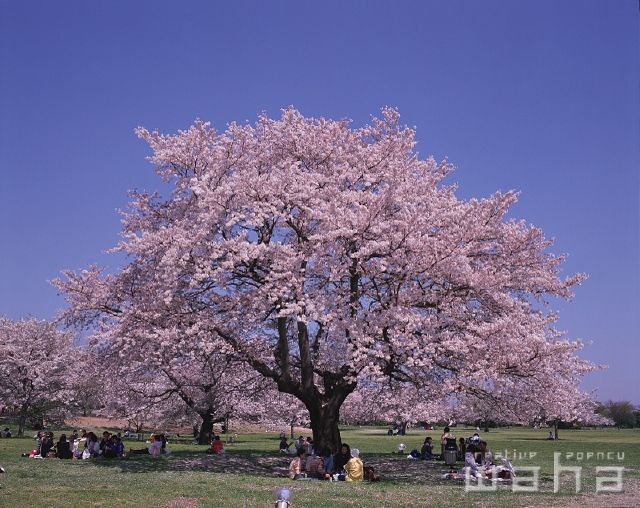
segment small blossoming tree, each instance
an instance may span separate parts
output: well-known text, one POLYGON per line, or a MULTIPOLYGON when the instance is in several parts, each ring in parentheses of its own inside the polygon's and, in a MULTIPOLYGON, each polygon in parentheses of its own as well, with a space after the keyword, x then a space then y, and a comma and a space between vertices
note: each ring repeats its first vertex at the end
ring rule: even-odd
POLYGON ((54 323, 32 319, 15 321, 2 317, 0 321, 0 402, 5 405, 16 407, 19 417, 18 436, 23 436, 27 420, 34 410, 49 410, 64 406, 70 402, 73 373, 73 359, 71 347, 73 340, 72 334, 59 331, 54 323))

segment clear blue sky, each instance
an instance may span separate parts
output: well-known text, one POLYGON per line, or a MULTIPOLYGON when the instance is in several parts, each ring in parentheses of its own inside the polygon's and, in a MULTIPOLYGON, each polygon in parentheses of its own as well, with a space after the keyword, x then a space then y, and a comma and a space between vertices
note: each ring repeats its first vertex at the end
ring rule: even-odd
POLYGON ((611 368, 585 377, 583 388, 598 389, 599 399, 629 400, 640 405, 639 140, 639 41, 638 0, 564 1, 278 1, 274 2, 58 1, 0 0, 0 167, 2 178, 0 205, 0 313, 14 319, 31 315, 49 320, 64 303, 46 282, 66 268, 77 269, 94 262, 114 268, 123 261, 101 254, 117 242, 120 225, 115 209, 126 206, 128 188, 155 190, 160 186, 148 161, 149 147, 133 134, 138 125, 170 134, 189 127, 197 117, 222 130, 230 121, 254 121, 261 111, 278 118, 280 109, 292 104, 307 116, 351 119, 357 128, 386 106, 398 107, 405 123, 416 128, 420 154, 447 160, 458 167, 450 180, 458 182, 460 198, 483 197, 497 190, 518 189, 523 194, 511 214, 539 226, 557 242, 553 252, 570 254, 565 272, 585 271, 590 277, 577 291, 573 303, 555 302, 562 315, 560 325, 572 337, 594 342, 581 355, 611 368))

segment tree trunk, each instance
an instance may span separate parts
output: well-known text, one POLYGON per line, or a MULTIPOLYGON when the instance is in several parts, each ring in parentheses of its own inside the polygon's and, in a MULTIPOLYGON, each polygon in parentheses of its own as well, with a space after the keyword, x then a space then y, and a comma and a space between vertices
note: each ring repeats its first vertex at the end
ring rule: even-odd
POLYGON ((202 419, 202 423, 200 429, 199 438, 198 443, 202 445, 210 445, 212 440, 213 434, 213 425, 214 421, 213 416, 209 411, 200 414, 202 419))
POLYGON ((133 425, 134 431, 137 435, 138 434, 142 433, 144 423, 143 419, 130 418, 129 420, 128 418, 128 426, 130 429, 133 425))
POLYGON ((313 436, 313 444, 315 452, 318 453, 327 445, 333 454, 340 449, 342 444, 338 423, 339 423, 339 410, 332 412, 325 410, 328 406, 309 409, 310 419, 313 436))
MULTIPOLYGON (((326 372, 322 375, 322 390, 315 384, 317 380, 312 357, 307 325, 301 320, 297 322, 297 339, 299 351, 299 372, 292 376, 292 365, 289 355, 289 338, 285 317, 278 317, 278 345, 275 354, 279 368, 275 371, 260 361, 251 361, 252 367, 266 377, 271 377, 276 382, 279 391, 293 395, 304 404, 309 413, 313 436, 314 450, 320 451, 327 446, 334 454, 342 445, 338 424, 340 408, 348 395, 354 391, 357 385, 355 381, 347 381, 346 376, 353 374, 345 364, 336 373, 326 372)), ((357 276, 353 276, 351 282, 353 291, 357 291, 357 276)), ((224 337, 224 333, 216 329, 216 333, 224 337)))
POLYGON ((21 408, 19 419, 18 437, 23 437, 24 435, 24 431, 26 423, 26 420, 28 412, 28 406, 24 404, 21 408))
MULTIPOLYGON (((293 394, 304 404, 309 414, 313 438, 314 450, 319 453, 326 445, 334 454, 342 445, 339 429, 340 408, 348 395, 354 391, 356 386, 356 382, 346 383, 343 377, 336 376, 332 378, 326 377, 324 381, 324 394, 313 383, 313 375, 307 376, 306 383, 297 383, 286 377, 277 379, 278 388, 281 392, 293 394)), ((291 422, 292 439, 294 438, 293 429, 294 422, 291 422)))
POLYGON ((554 434, 555 440, 558 440, 558 420, 554 421, 554 434))

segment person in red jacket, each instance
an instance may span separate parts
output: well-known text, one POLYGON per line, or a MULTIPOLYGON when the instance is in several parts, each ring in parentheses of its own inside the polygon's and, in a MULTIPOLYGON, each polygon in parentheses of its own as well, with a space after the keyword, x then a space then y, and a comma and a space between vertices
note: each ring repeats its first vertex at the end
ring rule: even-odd
POLYGON ((225 453, 225 451, 223 448, 223 444, 219 436, 214 436, 211 448, 206 450, 206 453, 212 454, 216 454, 225 453))

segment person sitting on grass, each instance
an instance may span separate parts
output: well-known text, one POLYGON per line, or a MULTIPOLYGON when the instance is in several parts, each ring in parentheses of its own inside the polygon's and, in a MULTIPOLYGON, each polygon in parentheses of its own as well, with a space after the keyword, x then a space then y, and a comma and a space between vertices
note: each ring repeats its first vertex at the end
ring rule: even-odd
POLYGON ((58 458, 63 459, 72 459, 73 455, 70 447, 70 443, 67 441, 66 434, 62 433, 56 446, 58 458))
POLYGON ((295 449, 297 450, 301 449, 301 448, 306 450, 306 446, 307 442, 305 437, 301 436, 299 436, 299 437, 295 442, 295 449))
POLYGON ((107 449, 104 453, 104 458, 120 458, 124 456, 124 445, 121 440, 121 438, 113 434, 111 437, 110 443, 107 449))
POLYGON ((476 448, 474 444, 467 448, 467 452, 465 454, 465 468, 466 474, 470 476, 477 477, 479 474, 477 461, 475 459, 473 450, 476 448))
POLYGON ((342 443, 341 447, 339 452, 334 455, 334 462, 333 466, 332 473, 336 473, 340 474, 343 472, 345 464, 351 459, 350 448, 348 444, 342 443))
POLYGON ((312 458, 310 463, 309 468, 307 473, 309 478, 316 478, 320 480, 330 480, 330 474, 326 470, 324 464, 325 453, 329 450, 325 447, 320 454, 312 458))
POLYGON ((163 433, 155 436, 157 440, 159 439, 161 443, 161 447, 160 454, 164 453, 168 454, 172 452, 166 448, 168 442, 165 434, 163 433))
POLYGON ((327 446, 326 446, 321 450, 320 455, 322 456, 323 460, 324 471, 332 475, 334 468, 334 459, 331 453, 331 449, 327 446))
POLYGON ((47 434, 45 432, 45 436, 41 445, 40 454, 43 458, 47 458, 52 451, 55 457, 55 450, 54 435, 52 431, 47 434))
POLYGON ((426 437, 424 442, 421 448, 421 460, 435 460, 435 457, 433 453, 432 437, 426 437))
POLYGON ((160 455, 162 452, 165 444, 164 443, 160 435, 154 435, 152 438, 152 443, 150 448, 149 449, 149 454, 152 455, 160 455))
POLYGON ((466 458, 468 453, 471 453, 476 463, 477 464, 481 464, 481 450, 479 446, 480 445, 468 444, 467 443, 465 456, 466 458))
POLYGON ((478 433, 474 433, 474 435, 466 441, 470 444, 475 446, 479 446, 480 444, 481 439, 478 433))
POLYGON ((457 460, 462 461, 465 459, 466 447, 465 439, 460 437, 457 455, 457 460))
POLYGON ((148 454, 156 456, 162 454, 162 441, 160 436, 151 436, 151 447, 137 450, 130 449, 129 454, 127 455, 140 454, 148 454))
POLYGON ((359 457, 359 450, 355 448, 351 450, 351 459, 345 464, 344 468, 347 474, 344 480, 348 482, 362 482, 364 475, 364 469, 363 464, 359 457))
POLYGON ((100 445, 96 434, 92 432, 89 432, 85 445, 86 451, 87 449, 89 453, 89 457, 96 458, 100 456, 100 445))
POLYGON ((444 456, 444 451, 447 438, 448 439, 452 439, 454 438, 452 434, 450 432, 450 427, 446 426, 440 439, 441 447, 441 455, 444 456))
POLYGON ((103 456, 105 456, 105 453, 108 449, 111 442, 111 435, 108 431, 104 431, 103 433, 103 437, 100 443, 100 450, 103 456))
POLYGON ((281 453, 289 453, 289 449, 291 445, 287 440, 285 435, 285 437, 282 437, 280 442, 279 449, 281 453))
POLYGON ((289 477, 294 480, 298 480, 304 477, 303 468, 305 461, 306 452, 303 448, 299 448, 296 453, 296 457, 291 461, 289 471, 289 477))
POLYGON ((44 442, 45 436, 44 432, 37 432, 35 438, 37 442, 36 454, 39 455, 41 454, 42 444, 44 442))
POLYGON ((212 444, 210 448, 205 451, 208 454, 218 454, 225 453, 225 450, 224 450, 222 441, 221 441, 219 436, 214 436, 212 444))
POLYGON ((480 450, 481 464, 486 466, 490 466, 494 464, 494 455, 492 451, 487 447, 487 443, 482 439, 479 446, 480 450))

